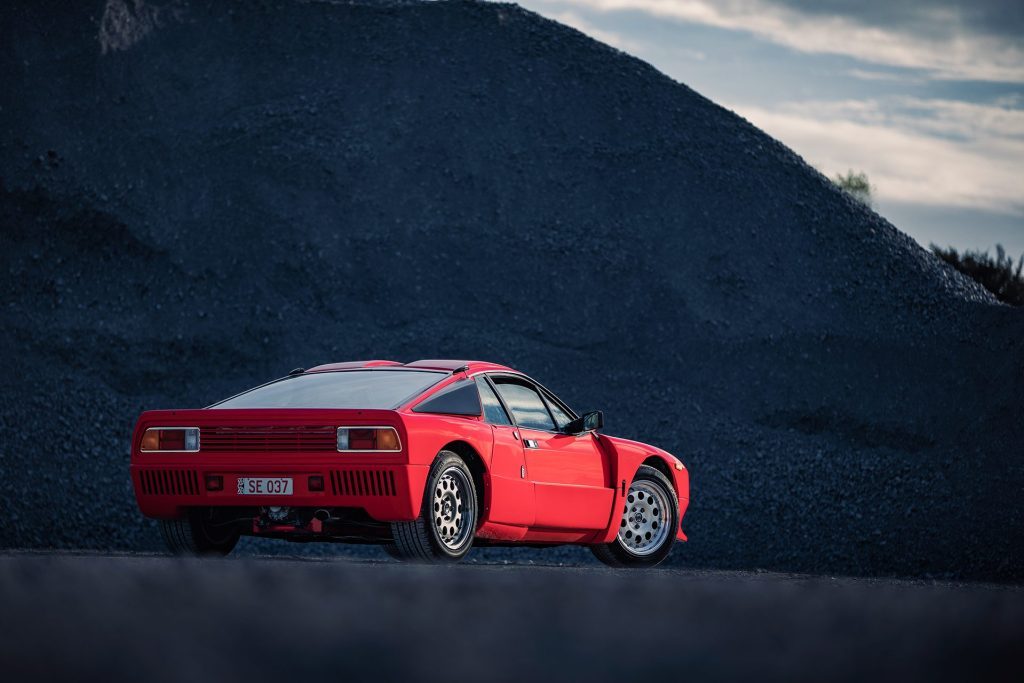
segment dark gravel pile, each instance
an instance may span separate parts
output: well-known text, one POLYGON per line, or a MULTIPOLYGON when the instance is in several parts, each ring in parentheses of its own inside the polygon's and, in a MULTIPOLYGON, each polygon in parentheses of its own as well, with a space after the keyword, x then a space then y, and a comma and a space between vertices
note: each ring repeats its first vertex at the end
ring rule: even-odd
POLYGON ((578 409, 605 409, 609 433, 652 441, 679 455, 692 470, 693 500, 686 526, 692 540, 671 561, 696 566, 1013 579, 1023 578, 1024 312, 1000 305, 878 216, 848 198, 786 148, 743 120, 639 61, 515 6, 456 2, 109 2, 11 2, 0 7, 0 322, 0 546, 156 549, 157 536, 135 511, 125 467, 131 426, 142 409, 202 405, 295 367, 343 359, 449 357, 493 359, 522 369, 555 389, 578 409))

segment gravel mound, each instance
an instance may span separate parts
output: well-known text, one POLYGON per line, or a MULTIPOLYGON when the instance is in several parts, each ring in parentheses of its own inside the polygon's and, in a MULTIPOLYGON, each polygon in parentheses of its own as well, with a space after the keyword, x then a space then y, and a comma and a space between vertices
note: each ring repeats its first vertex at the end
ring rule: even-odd
POLYGON ((848 198, 789 150, 737 116, 627 55, 513 5, 454 2, 109 2, 101 3, 13 2, 0 7, 0 349, 8 367, 0 379, 0 547, 156 549, 159 536, 136 513, 126 470, 130 429, 142 409, 203 405, 299 366, 356 358, 478 357, 509 364, 535 376, 579 409, 605 409, 609 433, 652 441, 679 455, 692 471, 693 499, 686 526, 691 539, 670 561, 695 566, 1012 579, 1023 578, 1024 312, 1002 306, 874 213, 848 198))

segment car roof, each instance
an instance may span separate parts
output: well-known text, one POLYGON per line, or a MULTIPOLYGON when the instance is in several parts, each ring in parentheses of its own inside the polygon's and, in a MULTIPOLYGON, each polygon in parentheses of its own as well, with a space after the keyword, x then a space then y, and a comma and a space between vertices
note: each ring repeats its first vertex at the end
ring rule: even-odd
POLYGON ((473 360, 443 359, 423 359, 404 364, 396 361, 383 360, 348 361, 319 365, 305 371, 308 372, 324 372, 368 368, 404 368, 426 370, 435 370, 451 372, 465 368, 467 372, 471 374, 479 372, 490 371, 517 372, 510 367, 485 361, 473 360))

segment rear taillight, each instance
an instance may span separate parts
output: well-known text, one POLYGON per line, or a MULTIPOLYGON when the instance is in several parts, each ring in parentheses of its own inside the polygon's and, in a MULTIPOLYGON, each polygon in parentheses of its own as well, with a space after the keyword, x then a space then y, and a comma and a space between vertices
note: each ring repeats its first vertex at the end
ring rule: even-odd
POLYGON ((195 452, 199 450, 199 428, 172 427, 148 428, 142 437, 141 450, 145 452, 151 451, 156 452, 162 451, 167 452, 195 452))
POLYGON ((401 444, 397 431, 392 427, 339 427, 337 431, 337 450, 341 452, 358 451, 396 452, 401 450, 401 444))

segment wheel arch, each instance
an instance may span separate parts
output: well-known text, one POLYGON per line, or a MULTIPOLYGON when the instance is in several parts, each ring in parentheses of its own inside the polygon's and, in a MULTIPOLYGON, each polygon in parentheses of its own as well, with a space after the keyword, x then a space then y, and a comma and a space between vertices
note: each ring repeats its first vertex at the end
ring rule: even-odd
POLYGON ((673 482, 674 478, 671 465, 662 457, 655 455, 651 455, 640 464, 649 466, 657 470, 666 476, 669 482, 673 482))
POLYGON ((689 504, 689 473, 681 463, 673 458, 676 462, 670 462, 669 458, 673 456, 649 455, 641 464, 650 466, 662 473, 666 477, 672 488, 678 504, 679 526, 676 530, 676 540, 686 541, 687 537, 682 528, 682 520, 689 504))
MULTIPOLYGON (((483 508, 488 493, 486 483, 488 472, 485 462, 477 450, 468 442, 460 440, 455 440, 444 445, 441 450, 451 451, 459 455, 467 465, 473 478, 481 508, 483 508)), ((482 523, 484 515, 480 514, 477 521, 478 525, 482 523)))

